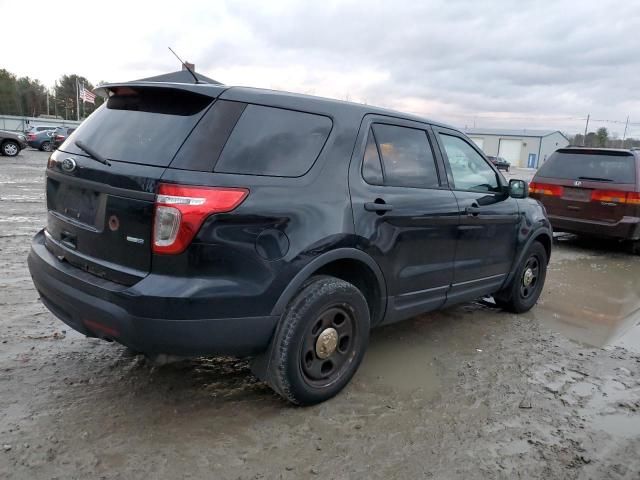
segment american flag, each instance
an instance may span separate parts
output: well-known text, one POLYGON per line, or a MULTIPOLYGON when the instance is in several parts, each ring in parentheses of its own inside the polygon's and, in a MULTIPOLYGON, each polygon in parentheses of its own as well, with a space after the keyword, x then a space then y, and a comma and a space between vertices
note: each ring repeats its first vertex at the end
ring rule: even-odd
POLYGON ((93 104, 95 104, 95 99, 96 95, 90 91, 84 88, 83 84, 80 89, 79 97, 83 102, 87 102, 93 104))

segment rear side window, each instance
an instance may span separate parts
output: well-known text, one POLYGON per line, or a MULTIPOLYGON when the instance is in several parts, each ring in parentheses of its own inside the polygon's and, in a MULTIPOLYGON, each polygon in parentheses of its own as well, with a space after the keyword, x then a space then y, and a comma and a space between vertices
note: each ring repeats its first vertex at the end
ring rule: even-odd
POLYGON ((321 151, 328 137, 332 127, 332 121, 324 116, 276 108, 254 105, 248 105, 244 110, 226 143, 214 170, 215 172, 286 177, 295 177, 303 175, 311 168, 321 151))
POLYGON ((162 88, 121 88, 82 123, 64 144, 64 149, 72 153, 85 154, 72 144, 79 139, 108 159, 163 167, 168 166, 175 154, 213 99, 207 96, 176 89, 162 88))
POLYGON ((423 130, 384 124, 374 124, 370 132, 363 165, 363 176, 368 183, 392 186, 422 188, 434 188, 440 186, 433 154, 426 132, 423 130), (377 162, 381 158, 382 176, 383 182, 377 172, 377 162), (373 150, 377 143, 377 151, 373 150))
POLYGON ((626 152, 617 152, 609 154, 599 154, 556 151, 549 158, 538 171, 537 176, 553 178, 577 180, 582 179, 590 181, 598 181, 620 183, 635 183, 636 177, 635 156, 626 152))
POLYGON ((363 177, 367 183, 374 185, 384 185, 384 181, 380 157, 377 145, 372 131, 370 129, 365 150, 362 173, 363 177))

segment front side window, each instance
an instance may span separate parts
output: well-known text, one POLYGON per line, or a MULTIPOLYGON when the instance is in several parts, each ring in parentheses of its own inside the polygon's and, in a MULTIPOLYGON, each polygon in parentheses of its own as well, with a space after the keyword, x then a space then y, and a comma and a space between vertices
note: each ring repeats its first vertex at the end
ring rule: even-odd
POLYGON ((363 166, 363 176, 368 183, 390 186, 421 188, 434 188, 439 186, 439 182, 434 158, 426 132, 423 130, 384 124, 374 124, 369 134, 369 138, 365 152, 365 160, 363 166), (381 161, 382 173, 379 169, 378 165, 381 161))
POLYGON ((444 134, 439 134, 447 156, 453 178, 453 188, 460 190, 465 190, 485 192, 495 192, 499 190, 499 186, 498 179, 494 171, 479 153, 460 137, 444 134))

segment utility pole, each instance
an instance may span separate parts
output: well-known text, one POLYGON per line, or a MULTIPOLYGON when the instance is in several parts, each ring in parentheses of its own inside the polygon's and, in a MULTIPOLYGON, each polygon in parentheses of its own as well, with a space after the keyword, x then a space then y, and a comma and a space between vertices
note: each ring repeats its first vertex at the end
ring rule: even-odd
POLYGON ((625 127, 622 139, 622 143, 621 148, 624 148, 624 142, 626 138, 627 129, 628 129, 629 120, 629 116, 627 116, 625 127))
POLYGON ((588 127, 590 118, 590 114, 588 114, 586 121, 585 129, 584 134, 583 141, 583 145, 581 146, 585 146, 586 144, 586 140, 588 127))

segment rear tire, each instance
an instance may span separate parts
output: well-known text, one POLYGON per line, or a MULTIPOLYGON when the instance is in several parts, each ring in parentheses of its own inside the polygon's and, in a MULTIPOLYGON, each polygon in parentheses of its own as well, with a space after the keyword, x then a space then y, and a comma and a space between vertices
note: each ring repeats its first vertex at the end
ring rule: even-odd
POLYGON ((540 242, 536 241, 528 248, 523 258, 510 285, 493 297, 497 305, 506 310, 515 313, 523 313, 531 309, 536 303, 542 291, 546 276, 548 258, 546 250, 540 242))
POLYGON ((629 250, 631 254, 636 255, 640 255, 640 240, 634 240, 636 241, 631 241, 629 244, 629 250))
POLYGON ((273 390, 292 403, 298 405, 310 405, 322 402, 336 395, 347 385, 360 365, 368 343, 370 324, 368 305, 362 293, 353 285, 338 278, 327 276, 317 276, 306 283, 290 303, 283 315, 269 350, 269 360, 265 378, 273 390))
POLYGON ((46 152, 51 152, 52 150, 52 146, 51 142, 47 141, 46 141, 42 143, 40 147, 40 150, 46 152))

